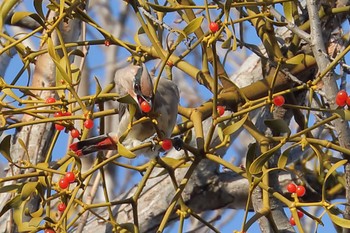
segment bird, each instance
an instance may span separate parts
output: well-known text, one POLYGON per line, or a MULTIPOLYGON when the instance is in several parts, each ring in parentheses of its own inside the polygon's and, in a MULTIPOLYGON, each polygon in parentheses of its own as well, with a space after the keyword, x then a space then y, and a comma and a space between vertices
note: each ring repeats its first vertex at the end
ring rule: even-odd
MULTIPOLYGON (((136 108, 134 116, 134 120, 138 120, 146 116, 156 120, 156 124, 150 120, 141 122, 141 123, 132 125, 131 129, 128 131, 131 118, 130 104, 123 103, 119 103, 119 124, 116 132, 101 135, 76 142, 70 145, 70 149, 75 152, 78 156, 84 155, 103 150, 118 150, 118 140, 121 140, 122 145, 130 149, 147 142, 153 142, 154 139, 162 140, 170 138, 173 130, 176 123, 178 111, 179 98, 179 91, 176 84, 171 80, 164 78, 160 78, 155 92, 153 92, 154 82, 144 64, 138 65, 129 64, 125 67, 116 71, 114 79, 116 93, 120 96, 130 95, 135 102, 136 108), (150 107, 146 112, 142 110, 141 104, 145 104, 150 107)), ((147 157, 152 158, 156 157, 161 149, 159 145, 155 145, 133 152, 138 155, 142 154, 147 157)))

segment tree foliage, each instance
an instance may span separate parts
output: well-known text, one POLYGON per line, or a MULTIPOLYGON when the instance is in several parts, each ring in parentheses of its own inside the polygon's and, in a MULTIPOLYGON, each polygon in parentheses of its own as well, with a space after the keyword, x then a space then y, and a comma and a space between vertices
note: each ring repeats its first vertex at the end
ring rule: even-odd
POLYGON ((0 151, 8 166, 0 179, 1 223, 8 231, 30 232, 51 229, 57 232, 80 232, 102 230, 108 232, 161 232, 176 220, 178 232, 203 229, 218 232, 222 230, 217 220, 222 213, 232 221, 234 217, 223 210, 230 209, 244 209, 240 226, 230 231, 246 232, 257 221, 262 232, 291 232, 296 229, 300 232, 311 230, 300 221, 322 225, 325 215, 329 217, 338 232, 350 226, 350 171, 349 101, 336 95, 340 89, 346 89, 348 67, 345 57, 350 48, 346 16, 350 8, 348 1, 281 0, 267 1, 135 1, 118 1, 118 10, 107 12, 109 1, 39 1, 25 2, 9 0, 1 3, 0 9, 1 65, 0 80, 1 96, 0 131, 2 135, 0 151), (80 157, 68 149, 62 149, 62 137, 68 146, 75 140, 82 140, 94 134, 110 133, 116 123, 117 108, 112 107, 116 101, 128 102, 128 98, 119 96, 113 91, 114 84, 107 82, 118 67, 126 61, 136 63, 145 63, 155 77, 174 79, 181 91, 178 122, 173 132, 173 139, 181 138, 181 151, 171 150, 150 161, 135 156, 133 151, 153 144, 148 142, 130 150, 118 143, 118 152, 99 153, 86 157, 80 157), (90 63, 97 62, 93 49, 103 49, 106 63, 105 78, 95 76, 90 63), (290 182, 306 188, 306 194, 302 196, 299 191, 289 193, 286 187, 290 182), (75 177, 65 184, 60 183, 68 172, 73 172, 75 177), (210 93, 205 96, 193 97, 196 92, 210 93), (237 150, 232 149, 233 141, 241 144, 237 150), (245 53, 251 54, 240 61, 238 57, 245 53), (293 218, 294 229, 288 216, 293 218), (241 63, 239 70, 234 63, 241 63), (6 70, 14 64, 14 70, 6 70), (319 212, 312 212, 314 206, 319 212), (333 202, 337 198, 342 202, 333 202))

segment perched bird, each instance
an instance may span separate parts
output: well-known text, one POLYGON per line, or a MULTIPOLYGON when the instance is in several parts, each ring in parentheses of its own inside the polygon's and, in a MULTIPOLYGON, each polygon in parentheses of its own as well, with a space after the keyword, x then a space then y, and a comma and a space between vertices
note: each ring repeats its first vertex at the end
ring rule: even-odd
MULTIPOLYGON (((102 135, 84 140, 71 144, 70 149, 74 151, 77 155, 83 155, 102 150, 118 150, 116 142, 121 139, 121 143, 128 149, 132 148, 146 142, 151 141, 155 136, 162 140, 170 137, 176 122, 178 110, 179 96, 179 92, 176 84, 169 80, 164 78, 160 79, 155 93, 153 93, 153 81, 144 65, 140 66, 136 65, 129 65, 117 71, 114 79, 116 87, 116 91, 120 96, 124 96, 128 94, 134 99, 137 105, 134 120, 137 120, 145 116, 149 116, 153 119, 156 119, 157 124, 147 121, 133 125, 131 129, 125 137, 121 138, 128 129, 130 122, 129 104, 119 103, 119 125, 116 133, 110 133, 106 135, 102 135)), ((160 147, 156 148, 147 148, 134 152, 137 154, 143 154, 148 157, 152 158, 158 155, 160 147)))

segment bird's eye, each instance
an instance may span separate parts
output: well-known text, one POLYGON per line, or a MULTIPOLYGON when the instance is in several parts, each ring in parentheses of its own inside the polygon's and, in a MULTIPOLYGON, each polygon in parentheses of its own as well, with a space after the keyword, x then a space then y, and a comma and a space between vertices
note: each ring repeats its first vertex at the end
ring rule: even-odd
POLYGON ((134 86, 134 90, 140 90, 141 88, 139 83, 135 83, 134 86))

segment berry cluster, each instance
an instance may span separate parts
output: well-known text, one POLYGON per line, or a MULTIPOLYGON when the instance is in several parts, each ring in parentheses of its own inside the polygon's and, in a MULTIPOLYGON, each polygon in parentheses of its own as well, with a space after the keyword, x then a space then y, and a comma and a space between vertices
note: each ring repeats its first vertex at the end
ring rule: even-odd
MULTIPOLYGON (((293 183, 289 183, 287 186, 287 190, 289 193, 296 194, 297 197, 301 197, 305 195, 306 191, 305 187, 301 185, 298 186, 293 183)), ((295 226, 296 224, 294 217, 291 217, 289 221, 292 226, 295 226)), ((303 211, 297 210, 297 212, 299 219, 303 217, 304 215, 303 211)))
POLYGON ((344 105, 350 106, 350 96, 348 96, 347 92, 345 90, 341 90, 337 93, 335 101, 338 106, 342 107, 346 106, 344 105))
POLYGON ((69 184, 74 182, 75 180, 75 174, 72 172, 67 172, 64 177, 60 179, 58 184, 61 189, 65 189, 68 188, 69 184))
MULTIPOLYGON (((304 215, 304 213, 302 211, 298 210, 297 209, 297 214, 299 218, 299 219, 303 217, 304 215)), ((291 225, 293 226, 297 225, 296 224, 294 217, 290 217, 290 221, 289 219, 291 225)))
MULTIPOLYGON (((94 124, 93 120, 89 118, 87 118, 84 122, 84 126, 86 129, 90 129, 93 128, 94 124)), ((54 113, 54 117, 70 116, 73 114, 70 112, 65 112, 59 111, 54 113)), ((77 138, 81 135, 80 134, 79 130, 73 128, 70 130, 72 138, 77 138)), ((55 129, 59 131, 61 131, 65 129, 65 127, 61 122, 55 124, 55 129)), ((45 102, 48 104, 52 104, 56 102, 56 99, 52 97, 48 97, 45 102)))
POLYGON ((300 185, 298 186, 293 183, 289 183, 287 187, 287 191, 290 193, 296 193, 297 196, 300 197, 304 196, 306 192, 306 190, 304 186, 300 185))

